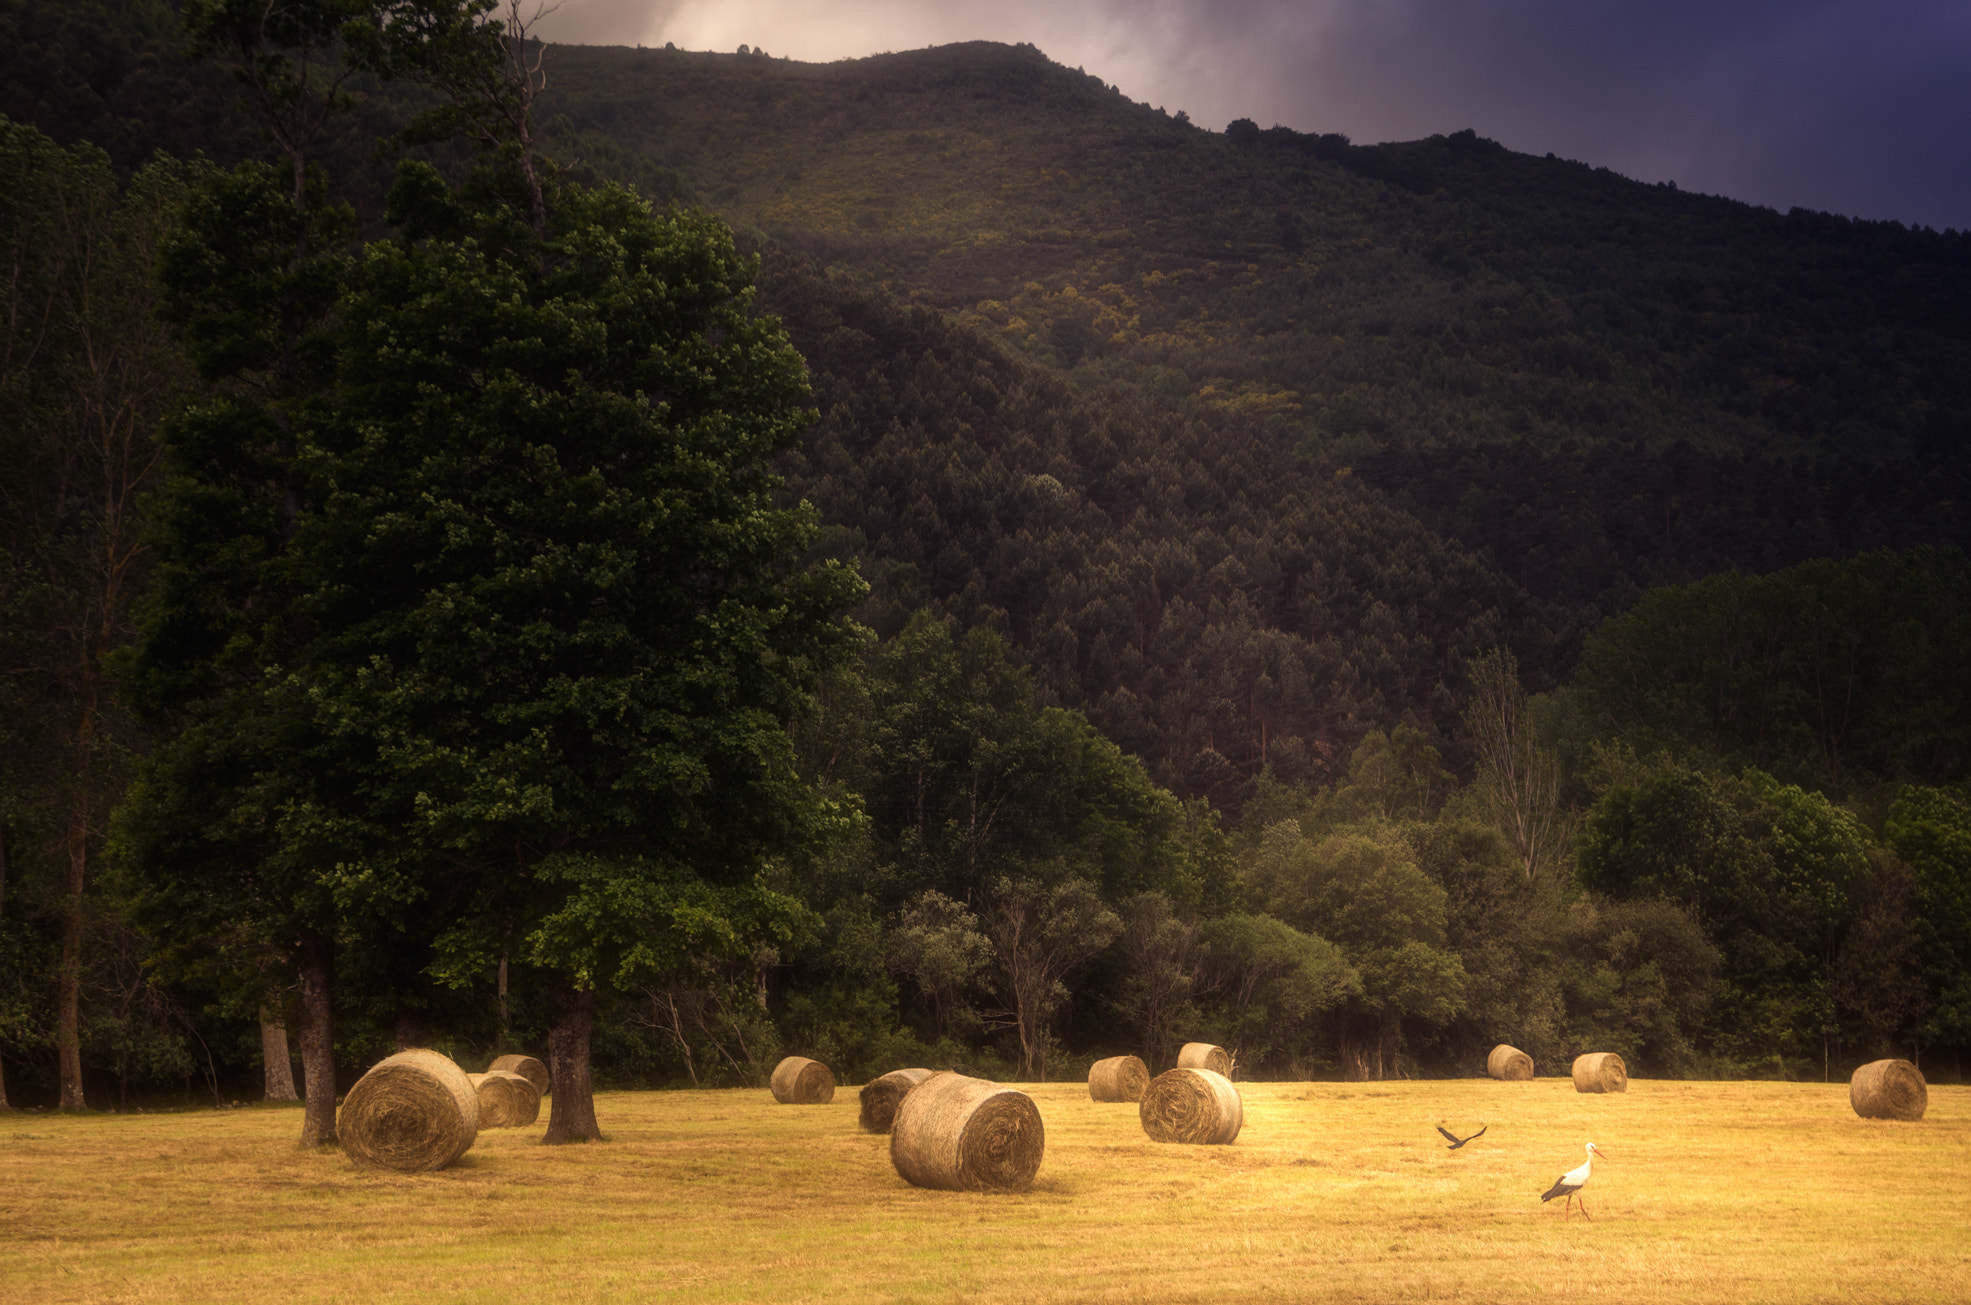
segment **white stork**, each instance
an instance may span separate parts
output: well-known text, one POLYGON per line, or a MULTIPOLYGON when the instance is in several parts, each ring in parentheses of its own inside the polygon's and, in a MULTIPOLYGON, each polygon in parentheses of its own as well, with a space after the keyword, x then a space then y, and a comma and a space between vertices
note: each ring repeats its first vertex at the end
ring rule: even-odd
MULTIPOLYGON (((1583 1164, 1561 1176, 1540 1198, 1545 1203, 1556 1197, 1567 1197, 1567 1203, 1564 1207, 1564 1221, 1568 1216, 1572 1204, 1591 1178, 1593 1161, 1602 1154, 1593 1142, 1586 1144, 1587 1159, 1583 1164)), ((1584 1198, 1579 1198, 1584 1216, 1589 1218, 1584 1198)))

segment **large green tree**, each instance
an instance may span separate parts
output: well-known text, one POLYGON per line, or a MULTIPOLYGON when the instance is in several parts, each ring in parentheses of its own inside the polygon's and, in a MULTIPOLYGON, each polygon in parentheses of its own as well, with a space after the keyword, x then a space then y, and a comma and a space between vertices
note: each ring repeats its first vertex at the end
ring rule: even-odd
POLYGON ((1337 1048, 1350 1078, 1385 1078, 1395 1071, 1405 1017, 1443 1024, 1464 1006, 1467 979, 1460 958, 1445 946, 1446 890, 1421 870, 1412 848, 1395 827, 1379 822, 1345 826, 1317 841, 1304 837, 1297 822, 1290 819, 1268 830, 1245 866, 1248 893, 1266 913, 1338 946, 1361 980, 1337 1026, 1337 1048))
POLYGON ((1825 1058, 1835 1029, 1832 978, 1844 935, 1869 882, 1871 838, 1856 817, 1820 796, 1749 769, 1736 777, 1710 774, 1673 762, 1640 765, 1604 791, 1586 816, 1579 844, 1579 872, 1586 888, 1617 901, 1665 900, 1685 911, 1723 955, 1714 1045, 1721 1054, 1750 1065, 1783 1055, 1825 1058))
POLYGON ((403 884, 427 915, 439 973, 458 981, 490 970, 511 950, 552 975, 558 1011, 549 1046, 555 1082, 550 1141, 596 1136, 588 1073, 590 1022, 599 994, 665 977, 698 956, 791 937, 801 908, 765 884, 770 861, 802 855, 840 821, 795 775, 786 723, 805 706, 814 674, 854 648, 836 613, 862 591, 852 571, 799 563, 814 525, 806 507, 777 507, 770 461, 810 420, 803 367, 775 323, 750 313, 750 266, 717 223, 689 215, 659 216, 622 189, 548 188, 545 239, 535 235, 529 179, 497 164, 455 192, 424 166, 406 168, 391 210, 406 238, 369 249, 343 308, 338 409, 305 460, 320 505, 295 542, 309 585, 309 696, 320 728, 348 746, 346 786, 321 789, 293 818, 339 848, 343 877, 380 885, 403 884))

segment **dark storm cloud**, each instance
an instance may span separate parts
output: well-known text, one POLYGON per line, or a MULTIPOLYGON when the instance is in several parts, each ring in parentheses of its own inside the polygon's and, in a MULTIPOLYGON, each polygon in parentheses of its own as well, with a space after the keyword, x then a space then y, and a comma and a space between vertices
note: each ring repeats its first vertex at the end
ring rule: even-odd
POLYGON ((1236 116, 1377 142, 1470 128, 1518 150, 1575 158, 1635 177, 1787 208, 1794 205, 1937 226, 1971 227, 1971 3, 1961 0, 1650 3, 1632 0, 1090 0, 570 0, 541 25, 551 39, 729 50, 744 42, 799 59, 825 60, 969 39, 1033 42, 1057 60, 1101 76, 1134 98, 1190 114, 1215 129, 1236 116))

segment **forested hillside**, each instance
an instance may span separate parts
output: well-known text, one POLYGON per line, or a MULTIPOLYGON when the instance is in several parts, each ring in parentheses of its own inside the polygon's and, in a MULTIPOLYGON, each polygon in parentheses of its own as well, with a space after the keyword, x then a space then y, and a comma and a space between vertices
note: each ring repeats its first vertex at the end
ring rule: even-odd
POLYGON ((1540 598, 1610 614, 1648 588, 1729 568, 1763 570, 1828 553, 1966 539, 1971 409, 1971 236, 1767 209, 1635 183, 1580 163, 1512 154, 1468 130, 1405 145, 1365 146, 1241 122, 1224 133, 1177 121, 1029 48, 964 45, 817 67, 764 57, 659 50, 567 49, 554 99, 571 124, 674 170, 687 193, 824 265, 950 315, 1092 395, 1140 397, 1161 408, 1243 419, 1280 434, 1318 475, 1350 467, 1442 532, 1486 553, 1540 598))
MULTIPOLYGON (((631 214, 623 184, 715 247, 729 222, 758 279, 733 302, 775 322, 804 361, 813 417, 773 463, 784 520, 816 526, 798 568, 852 562, 868 585, 810 697, 788 664, 784 771, 806 786, 757 863, 773 927, 654 963, 625 925, 620 983, 597 994, 596 1063, 603 1082, 754 1082, 781 1049, 822 1056, 852 1077, 911 1062, 1055 1076, 1099 1054, 1221 1040, 1253 1075, 1469 1073, 1504 1039, 1554 1068, 1579 1049, 1618 1049, 1640 1074, 1818 1074, 1890 1050, 1958 1074, 1971 1037, 1971 677, 1961 675, 1971 604, 1971 235, 1760 209, 1505 150, 1470 130, 1385 146, 1252 123, 1193 124, 1023 46, 968 44, 816 66, 750 53, 548 47, 535 138, 560 212, 631 214)), ((229 829, 228 874, 261 875, 288 834, 187 817, 159 835, 158 802, 197 812, 181 720, 130 710, 162 619, 158 558, 206 528, 227 541, 191 567, 215 595, 300 537, 312 512, 361 538, 276 442, 237 454, 251 504, 199 523, 183 484, 251 386, 211 362, 232 317, 165 308, 143 269, 195 229, 211 269, 280 252, 230 237, 270 144, 219 57, 188 62, 176 7, 150 0, 0 0, 10 326, 0 372, 1 501, 0 1100, 234 1081, 262 1055, 255 1025, 302 1018, 288 930, 246 920, 217 892, 165 900, 229 829), (84 360, 104 347, 155 383, 122 407, 84 360), (291 478, 292 533, 260 520, 270 467, 291 478)), ((367 806, 338 853, 386 868, 271 891, 336 955, 337 1065, 416 1039, 472 1054, 545 1036, 576 967, 540 959, 463 904, 538 902, 491 872, 494 817, 463 815, 447 851, 401 839, 367 806), (350 882, 394 884, 387 911, 353 912, 350 882)), ((346 79, 294 195, 322 243, 308 283, 306 419, 393 430, 415 385, 385 394, 362 314, 398 311, 353 269, 441 251, 464 230, 512 234, 511 178, 459 140, 392 141, 437 95, 376 61, 346 79)), ((263 768, 242 792, 339 791, 282 751, 341 765, 337 731, 293 701, 267 730, 211 727, 211 775, 263 768)), ((469 500, 489 483, 473 458, 399 465, 389 444, 323 446, 317 462, 409 513, 428 474, 469 500)), ((390 582, 299 604, 290 634, 437 573, 386 550, 362 563, 390 582)), ((512 449, 508 476, 535 457, 635 459, 602 425, 512 449)), ((291 670, 236 639, 221 659, 249 697, 291 670)), ((256 593, 178 609, 221 625, 268 599, 256 593)))

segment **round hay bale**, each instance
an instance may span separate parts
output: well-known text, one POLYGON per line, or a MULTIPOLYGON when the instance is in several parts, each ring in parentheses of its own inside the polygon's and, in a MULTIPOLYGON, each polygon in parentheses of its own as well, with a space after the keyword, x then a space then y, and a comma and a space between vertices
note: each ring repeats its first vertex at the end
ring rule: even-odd
POLYGON ((1865 1118, 1914 1122, 1922 1119, 1927 1109, 1927 1086, 1919 1068, 1910 1061, 1899 1059, 1883 1059, 1863 1065, 1850 1077, 1850 1102, 1857 1115, 1865 1118))
POLYGON ((825 1104, 832 1101, 837 1082, 828 1067, 820 1062, 801 1057, 786 1057, 777 1065, 771 1076, 770 1087, 775 1100, 783 1104, 825 1104))
POLYGON ((451 1165, 473 1145, 479 1125, 479 1097, 467 1075, 445 1055, 425 1048, 396 1052, 373 1067, 348 1091, 337 1118, 337 1135, 345 1151, 358 1165, 407 1172, 434 1170, 451 1165))
POLYGON ((1232 1071, 1232 1058, 1222 1047, 1212 1044, 1194 1042, 1185 1044, 1180 1051, 1176 1064, 1178 1068, 1205 1069, 1229 1078, 1232 1071))
POLYGON ((524 1127, 535 1123, 539 1115, 541 1095, 531 1080, 515 1072, 500 1070, 490 1070, 481 1074, 467 1075, 478 1097, 481 1128, 524 1127))
POLYGON ((1097 1061, 1091 1068, 1088 1081, 1090 1099, 1096 1102, 1139 1103, 1150 1080, 1147 1067, 1142 1059, 1132 1054, 1097 1061))
POLYGON ((940 1190, 1015 1193, 1028 1190, 1044 1155, 1044 1127, 1037 1106, 1027 1094, 992 1082, 943 1071, 922 1082, 903 1099, 891 1132, 891 1159, 899 1175, 912 1185, 940 1190))
POLYGON ((543 1098, 551 1094, 551 1071, 542 1061, 531 1056, 510 1054, 497 1057, 488 1068, 488 1072, 500 1071, 520 1074, 531 1082, 543 1098))
POLYGON ((892 1071, 864 1086, 859 1093, 859 1126, 862 1131, 875 1134, 886 1134, 890 1132, 900 1105, 913 1089, 931 1076, 932 1071, 922 1068, 909 1068, 892 1071))
POLYGON ((1575 1059, 1572 1066, 1572 1077, 1577 1093, 1620 1093, 1626 1091, 1627 1081, 1626 1065, 1617 1053, 1603 1052, 1583 1054, 1575 1059))
POLYGON ((1488 1054, 1487 1073, 1492 1078, 1505 1081, 1526 1081, 1535 1078, 1535 1065, 1529 1054, 1507 1044, 1499 1044, 1488 1054))
POLYGON ((1142 1097, 1139 1109, 1143 1129, 1153 1141, 1194 1144, 1229 1144, 1237 1138, 1243 1123, 1242 1099, 1236 1087, 1224 1075, 1207 1069, 1178 1067, 1152 1079, 1142 1097))

